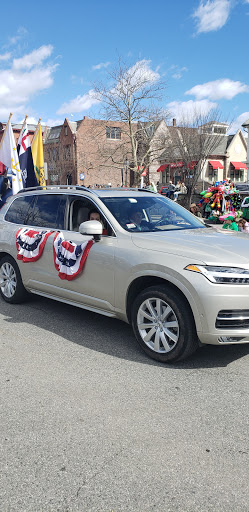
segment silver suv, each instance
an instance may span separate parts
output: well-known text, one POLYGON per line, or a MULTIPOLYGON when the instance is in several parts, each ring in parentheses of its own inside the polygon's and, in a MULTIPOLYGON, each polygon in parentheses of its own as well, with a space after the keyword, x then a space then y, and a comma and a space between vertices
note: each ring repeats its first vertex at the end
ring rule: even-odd
MULTIPOLYGON (((131 323, 138 343, 149 356, 161 362, 170 362, 185 358, 194 352, 199 344, 224 344, 249 343, 249 235, 226 231, 218 233, 176 203, 158 194, 138 189, 106 189, 92 190, 76 186, 59 186, 25 190, 10 198, 0 211, 0 293, 5 302, 16 303, 23 301, 30 292, 122 320, 131 323), (55 263, 55 238, 59 235, 76 247, 94 240, 81 271, 73 279, 61 278, 55 263), (53 232, 45 241, 42 254, 31 261, 25 261, 18 255, 17 236, 25 228, 41 235, 48 231, 53 232), (93 221, 90 216, 90 212, 95 212, 93 221)), ((70 262, 64 260, 64 265, 77 265, 77 254, 72 252, 70 262)))

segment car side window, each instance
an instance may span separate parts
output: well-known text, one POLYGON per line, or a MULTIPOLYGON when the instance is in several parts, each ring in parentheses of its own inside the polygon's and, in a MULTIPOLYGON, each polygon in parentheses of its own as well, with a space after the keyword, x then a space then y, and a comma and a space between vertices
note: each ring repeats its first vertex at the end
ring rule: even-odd
POLYGON ((12 223, 27 225, 31 223, 33 216, 33 212, 34 196, 30 196, 18 197, 12 202, 5 216, 5 220, 12 223))
POLYGON ((36 198, 33 210, 33 219, 30 224, 34 226, 40 226, 46 228, 60 229, 64 229, 65 225, 64 218, 65 220, 65 215, 66 203, 67 199, 66 195, 58 194, 43 194, 35 196, 36 198))

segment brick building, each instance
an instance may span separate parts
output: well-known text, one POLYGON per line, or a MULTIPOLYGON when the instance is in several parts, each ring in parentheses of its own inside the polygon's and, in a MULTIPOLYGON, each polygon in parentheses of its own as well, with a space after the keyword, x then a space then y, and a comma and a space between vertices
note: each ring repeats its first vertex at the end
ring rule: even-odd
POLYGON ((126 123, 91 119, 85 116, 82 120, 75 122, 70 121, 65 117, 63 125, 52 127, 47 132, 44 143, 44 159, 48 165, 48 183, 75 184, 84 184, 85 186, 106 185, 119 186, 122 182, 122 175, 124 185, 127 171, 127 183, 129 186, 131 178, 129 170, 124 168, 124 163, 126 159, 130 157, 131 151, 126 123))
MULTIPOLYGON (((22 123, 18 124, 12 124, 11 122, 12 126, 13 132, 16 143, 17 143, 22 127, 22 123)), ((32 143, 33 138, 36 128, 37 125, 29 124, 27 122, 27 125, 29 133, 30 142, 32 143)), ((5 122, 0 122, 0 143, 7 123, 5 122)), ((41 125, 42 132, 43 138, 47 135, 46 134, 48 127, 43 125, 41 125)))

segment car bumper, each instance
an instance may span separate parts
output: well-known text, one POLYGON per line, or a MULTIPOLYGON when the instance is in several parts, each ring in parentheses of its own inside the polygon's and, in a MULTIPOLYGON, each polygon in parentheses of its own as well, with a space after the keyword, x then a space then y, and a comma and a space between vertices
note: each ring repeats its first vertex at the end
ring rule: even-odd
POLYGON ((200 342, 205 344, 224 345, 249 343, 249 285, 222 285, 206 282, 200 295, 199 311, 202 318, 201 324, 203 329, 197 330, 197 334, 200 342))

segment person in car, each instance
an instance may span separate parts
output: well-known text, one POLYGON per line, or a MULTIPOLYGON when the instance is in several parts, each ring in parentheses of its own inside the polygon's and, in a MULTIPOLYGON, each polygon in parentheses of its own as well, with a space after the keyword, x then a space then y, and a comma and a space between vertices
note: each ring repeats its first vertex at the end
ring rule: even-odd
POLYGON ((140 207, 134 207, 129 210, 128 214, 129 218, 129 222, 127 224, 128 229, 130 229, 136 231, 149 231, 154 228, 153 227, 152 223, 149 222, 142 218, 144 217, 143 212, 138 208, 140 207))
POLYGON ((96 209, 91 209, 89 212, 88 216, 88 220, 96 220, 98 221, 102 224, 103 230, 102 234, 105 235, 107 234, 107 230, 104 228, 104 224, 101 218, 101 216, 98 210, 96 209))

